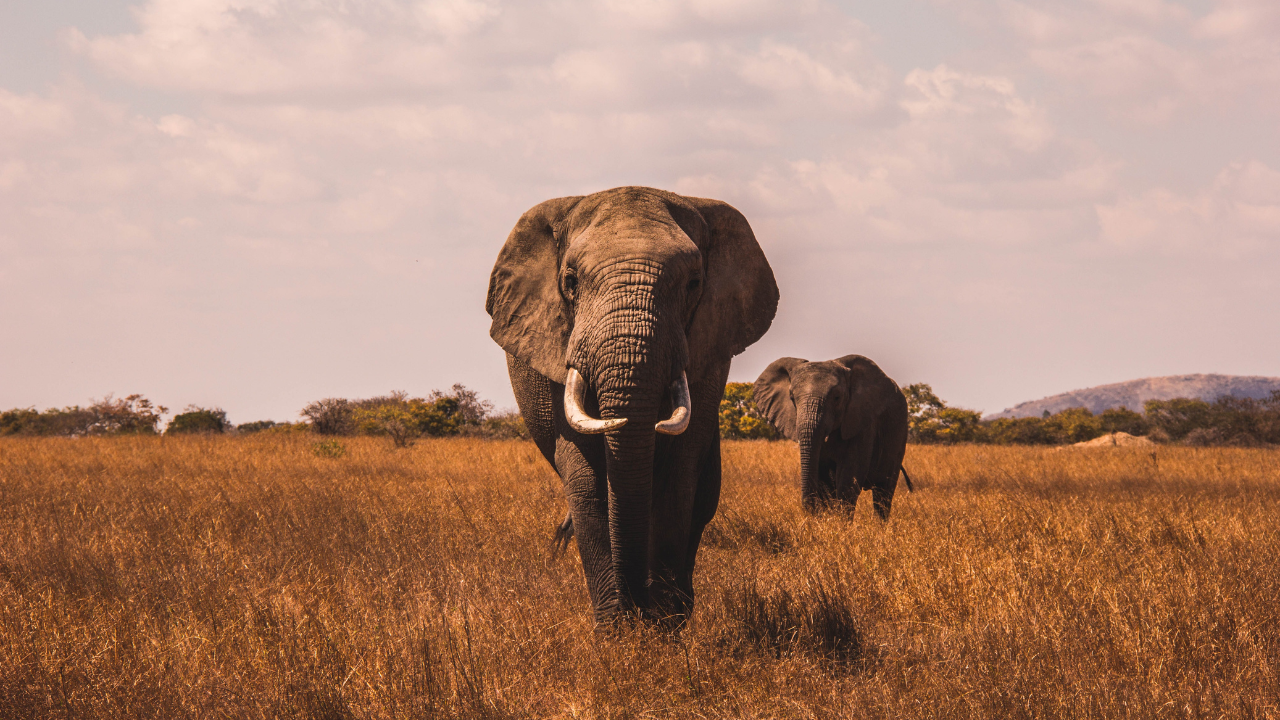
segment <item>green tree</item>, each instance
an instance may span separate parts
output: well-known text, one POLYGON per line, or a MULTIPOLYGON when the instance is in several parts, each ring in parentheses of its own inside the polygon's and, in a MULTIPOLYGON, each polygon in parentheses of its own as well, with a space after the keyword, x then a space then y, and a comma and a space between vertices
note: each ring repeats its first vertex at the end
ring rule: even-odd
POLYGON ((752 383, 731 382, 727 384, 719 408, 719 422, 721 437, 727 439, 776 439, 778 435, 775 429, 761 415, 754 402, 754 387, 752 383))
POLYGON ((92 404, 88 409, 92 415, 92 421, 84 434, 95 435, 149 434, 156 434, 158 423, 168 411, 164 406, 155 406, 141 394, 132 394, 123 399, 114 399, 109 393, 103 399, 92 404))
POLYGON ((78 437, 92 435, 154 434, 163 415, 168 412, 167 408, 154 405, 142 395, 134 394, 122 399, 115 399, 109 394, 101 400, 95 401, 87 408, 75 406, 51 408, 39 413, 32 408, 10 410, 0 414, 0 435, 45 435, 78 437))
POLYGON ((1099 418, 1093 415, 1091 411, 1083 407, 1076 407, 1063 410, 1043 420, 1046 435, 1053 444, 1070 444, 1090 440, 1100 436, 1103 432, 1099 418))
POLYGON ((227 420, 226 412, 220 408, 208 409, 193 406, 189 406, 184 412, 176 415, 165 430, 165 434, 221 434, 232 426, 227 420))
POLYGON ((917 442, 948 444, 977 441, 979 437, 981 414, 976 411, 959 408, 944 407, 930 413, 917 424, 917 442))
POLYGON ((388 396, 358 402, 351 415, 356 429, 359 434, 389 436, 397 447, 407 447, 416 438, 422 436, 440 436, 457 434, 462 423, 461 404, 457 398, 436 393, 435 399, 409 398, 403 391, 397 391, 388 396))
POLYGON ((350 400, 342 398, 327 398, 311 403, 304 407, 300 414, 309 420, 314 432, 323 435, 349 435, 355 431, 354 407, 350 400))
POLYGON ((981 414, 975 411, 950 407, 925 383, 915 383, 902 389, 908 405, 908 437, 911 442, 927 444, 945 444, 976 441, 979 437, 981 414))
POLYGON ((366 408, 358 408, 353 411, 353 419, 358 433, 370 435, 384 435, 390 437, 396 447, 405 447, 411 444, 412 440, 421 434, 418 421, 409 402, 388 403, 366 408))
POLYGON ((1196 399, 1178 398, 1169 400, 1148 400, 1144 404, 1146 418, 1153 430, 1159 430, 1170 439, 1176 441, 1182 439, 1195 429, 1205 429, 1211 427, 1212 408, 1208 402, 1196 399))
POLYGON ((1150 428, 1147 419, 1140 413, 1131 410, 1125 407, 1118 407, 1105 410, 1099 417, 1101 429, 1106 433, 1124 432, 1133 435, 1146 435, 1150 428))
POLYGON ((915 383, 902 389, 908 405, 909 418, 916 419, 923 417, 926 412, 939 410, 946 407, 945 403, 936 395, 929 384, 923 383, 915 383))
POLYGON ((981 441, 989 444, 1008 445, 1038 445, 1051 444, 1053 441, 1046 430, 1044 419, 1033 417, 1024 418, 1000 418, 983 423, 981 430, 981 441))
POLYGON ((416 399, 411 402, 411 410, 421 434, 429 436, 441 436, 457 434, 464 423, 460 410, 462 406, 457 398, 445 396, 432 400, 416 399))
POLYGON ((455 383, 447 393, 434 389, 425 400, 432 402, 444 399, 452 399, 456 406, 453 415, 459 428, 467 426, 477 427, 482 425, 484 421, 493 410, 493 402, 481 399, 476 391, 467 388, 459 383, 455 383))
POLYGON ((42 413, 32 408, 14 408, 0 413, 0 436, 13 435, 38 435, 45 434, 42 413))

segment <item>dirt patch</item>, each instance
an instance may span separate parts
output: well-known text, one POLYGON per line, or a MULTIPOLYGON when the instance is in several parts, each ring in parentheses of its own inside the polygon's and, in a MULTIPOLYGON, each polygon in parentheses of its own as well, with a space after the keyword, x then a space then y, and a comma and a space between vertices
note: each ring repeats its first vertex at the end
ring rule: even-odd
POLYGON ((1094 439, 1073 444, 1071 447, 1133 447, 1154 446, 1157 444, 1145 436, 1136 436, 1123 432, 1115 432, 1094 439))

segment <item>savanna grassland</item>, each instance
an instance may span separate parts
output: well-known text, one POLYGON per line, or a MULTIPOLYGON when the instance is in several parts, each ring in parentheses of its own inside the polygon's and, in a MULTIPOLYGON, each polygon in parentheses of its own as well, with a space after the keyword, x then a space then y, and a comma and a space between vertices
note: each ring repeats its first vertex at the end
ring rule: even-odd
POLYGON ((678 638, 643 627, 594 628, 575 551, 552 560, 549 539, 564 510, 558 482, 530 442, 441 439, 397 450, 384 438, 345 439, 340 458, 316 452, 316 438, 298 434, 274 436, 0 440, 0 717, 269 718, 513 717, 984 718, 1280 718, 1280 453, 1268 450, 1165 448, 1152 451, 911 446, 905 460, 918 492, 900 487, 890 524, 879 526, 866 501, 853 513, 802 514, 793 482, 798 455, 793 443, 726 442, 722 505, 698 555, 696 617, 678 638))

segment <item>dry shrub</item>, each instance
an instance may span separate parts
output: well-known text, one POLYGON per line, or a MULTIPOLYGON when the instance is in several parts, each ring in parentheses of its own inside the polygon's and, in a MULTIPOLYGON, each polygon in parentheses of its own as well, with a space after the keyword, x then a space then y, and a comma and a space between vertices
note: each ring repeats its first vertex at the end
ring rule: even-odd
POLYGON ((726 591, 722 599, 726 627, 729 631, 722 642, 727 646, 749 645, 777 657, 798 652, 809 653, 820 658, 844 665, 859 658, 863 651, 862 634, 857 627, 859 614, 852 605, 852 597, 842 588, 829 587, 822 577, 812 579, 794 591, 785 587, 768 587, 753 579, 726 591))
POLYGON ((704 530, 703 541, 708 547, 736 550, 754 545, 767 553, 776 555, 790 550, 795 544, 794 530, 782 520, 773 518, 748 518, 732 510, 722 510, 704 530))
POLYGON ((565 509, 558 481, 530 442, 435 438, 395 452, 379 438, 345 438, 342 458, 317 457, 306 432, 257 435, 0 440, 0 717, 472 718, 847 718, 1275 718, 1280 715, 1280 604, 1277 451, 1261 449, 1163 447, 1155 452, 1117 448, 1060 452, 1031 448, 909 447, 906 463, 919 492, 897 496, 891 521, 882 526, 864 501, 854 514, 800 512, 793 443, 725 443, 722 507, 698 555, 695 617, 678 636, 641 626, 596 630, 575 551, 549 562, 546 547, 565 509))

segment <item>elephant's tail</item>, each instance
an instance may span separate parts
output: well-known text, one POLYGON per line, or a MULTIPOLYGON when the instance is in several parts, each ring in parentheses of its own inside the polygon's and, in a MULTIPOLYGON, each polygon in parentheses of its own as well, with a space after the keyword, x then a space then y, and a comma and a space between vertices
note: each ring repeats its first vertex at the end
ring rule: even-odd
POLYGON ((914 487, 912 482, 904 467, 900 467, 901 473, 906 482, 908 492, 914 492, 914 487))
POLYGON ((574 535, 574 530, 571 512, 557 528, 553 537, 551 555, 553 560, 559 558, 567 549, 570 541, 574 535))

